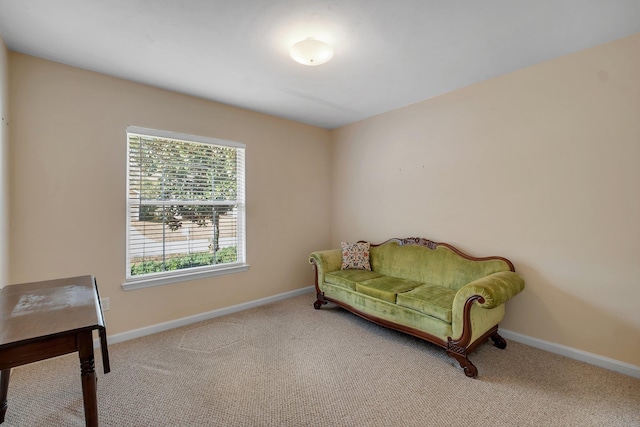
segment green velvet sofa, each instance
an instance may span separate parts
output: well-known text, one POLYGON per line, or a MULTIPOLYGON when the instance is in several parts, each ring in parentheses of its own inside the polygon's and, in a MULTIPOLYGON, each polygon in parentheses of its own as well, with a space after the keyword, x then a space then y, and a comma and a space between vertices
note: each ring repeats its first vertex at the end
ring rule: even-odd
POLYGON ((467 376, 476 378, 478 371, 468 358, 468 353, 490 337, 496 347, 504 349, 507 343, 498 333, 498 326, 505 314, 505 302, 516 295, 524 289, 524 280, 516 273, 513 265, 508 259, 496 256, 480 258, 469 256, 449 244, 435 242, 422 238, 393 239, 378 245, 370 245, 369 254, 370 270, 349 268, 343 269, 343 251, 338 249, 313 252, 310 256, 310 263, 315 266, 317 299, 313 307, 319 309, 328 302, 332 302, 370 321, 416 336, 446 349, 447 354, 457 360, 467 376))

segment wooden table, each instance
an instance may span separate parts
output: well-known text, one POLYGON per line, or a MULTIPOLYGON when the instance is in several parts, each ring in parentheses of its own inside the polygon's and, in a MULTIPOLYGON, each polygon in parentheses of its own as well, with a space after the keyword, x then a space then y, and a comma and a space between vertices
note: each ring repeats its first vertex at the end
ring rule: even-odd
POLYGON ((105 325, 96 282, 92 275, 69 278, 6 286, 0 291, 0 423, 4 422, 7 406, 7 395, 11 368, 46 359, 78 351, 79 353, 84 409, 86 426, 98 426, 98 418, 93 343, 93 331, 97 329, 101 344, 104 374, 110 372, 105 325))

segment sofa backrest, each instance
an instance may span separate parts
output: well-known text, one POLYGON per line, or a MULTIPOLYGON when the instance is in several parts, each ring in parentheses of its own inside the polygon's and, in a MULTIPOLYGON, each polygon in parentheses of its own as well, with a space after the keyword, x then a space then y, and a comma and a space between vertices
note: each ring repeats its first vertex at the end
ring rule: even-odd
POLYGON ((450 245, 440 244, 429 242, 434 249, 418 244, 401 244, 395 239, 376 246, 372 245, 370 249, 370 259, 372 270, 382 274, 422 282, 444 286, 456 291, 466 284, 472 281, 500 271, 510 271, 513 267, 506 259, 498 257, 490 257, 490 259, 478 259, 457 253, 450 245))

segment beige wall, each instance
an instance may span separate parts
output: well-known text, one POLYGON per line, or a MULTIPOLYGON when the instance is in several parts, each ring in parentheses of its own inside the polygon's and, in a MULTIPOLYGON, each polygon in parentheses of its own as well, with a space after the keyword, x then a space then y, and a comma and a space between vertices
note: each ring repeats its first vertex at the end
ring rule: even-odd
POLYGON ((640 34, 597 47, 516 72, 366 120, 334 131, 332 214, 332 243, 334 247, 342 240, 366 239, 376 243, 391 237, 419 236, 452 243, 474 255, 502 255, 511 259, 528 284, 524 292, 508 303, 503 329, 640 366, 640 174, 640 34))
POLYGON ((311 251, 330 245, 329 189, 326 184, 330 179, 330 138, 329 131, 154 88, 15 53, 10 53, 10 113, 14 119, 11 129, 11 283, 84 274, 95 274, 103 297, 110 297, 111 309, 106 313, 109 335, 209 311, 313 285, 313 275, 306 258, 311 251), (140 126, 238 141, 246 144, 248 272, 125 292, 121 288, 125 275, 125 217, 126 129, 128 125, 140 126))
POLYGON ((8 213, 9 189, 8 182, 9 178, 8 167, 9 127, 8 74, 8 52, 2 39, 0 37, 0 288, 7 284, 9 279, 9 273, 8 268, 9 264, 8 213))

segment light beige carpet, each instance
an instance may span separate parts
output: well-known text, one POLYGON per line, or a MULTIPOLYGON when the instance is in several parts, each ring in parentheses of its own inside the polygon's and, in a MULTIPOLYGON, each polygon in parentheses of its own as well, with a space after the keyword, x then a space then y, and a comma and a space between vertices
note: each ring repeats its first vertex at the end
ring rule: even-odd
MULTIPOLYGON (((525 426, 640 426, 640 384, 639 380, 509 341, 506 351, 487 344, 480 346, 470 357, 480 371, 476 380, 465 377, 461 368, 439 348, 403 334, 376 326, 330 304, 317 311, 311 307, 315 297, 309 294, 212 320, 110 346, 112 372, 104 376, 97 360, 100 423, 104 426, 525 426)), ((9 406, 4 426, 84 426, 78 358, 75 354, 14 369, 9 389, 9 406)))

